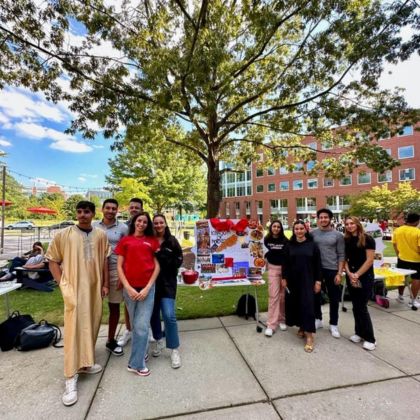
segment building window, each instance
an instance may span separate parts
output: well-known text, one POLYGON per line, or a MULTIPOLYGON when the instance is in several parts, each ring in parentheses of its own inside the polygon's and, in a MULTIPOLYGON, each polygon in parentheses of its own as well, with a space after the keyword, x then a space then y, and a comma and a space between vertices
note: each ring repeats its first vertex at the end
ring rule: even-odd
POLYGON ((392 156, 392 153, 390 148, 386 148, 385 150, 389 156, 392 156))
POLYGON ((235 187, 233 186, 229 186, 227 189, 227 197, 231 197, 235 196, 235 187))
POLYGON ((278 200, 270 200, 271 210, 273 211, 278 209, 278 200))
POLYGON ((240 202, 235 202, 235 206, 236 210, 240 210, 240 202))
POLYGON ((287 168, 282 166, 282 167, 279 168, 279 172, 281 175, 285 175, 288 174, 288 170, 287 168))
POLYGON ((235 174, 233 173, 227 173, 226 179, 227 181, 227 183, 234 183, 235 181, 235 174))
POLYGON ((280 182, 280 191, 288 191, 289 189, 289 181, 284 181, 280 182))
POLYGON ((326 188, 333 187, 334 185, 334 180, 330 178, 324 178, 323 184, 324 188, 326 188))
POLYGON ((402 181, 415 180, 415 169, 413 168, 406 168, 408 169, 403 169, 399 170, 399 180, 402 181))
POLYGON ((308 179, 307 182, 307 188, 310 189, 314 189, 318 188, 318 179, 314 178, 316 179, 308 179))
POLYGON ((378 183, 391 182, 392 182, 392 171, 390 170, 387 171, 382 174, 379 174, 377 175, 378 183))
POLYGON ((391 136, 390 137, 390 132, 385 133, 383 136, 382 135, 379 139, 379 141, 386 140, 390 138, 391 136))
POLYGON ((247 215, 250 211, 251 209, 251 203, 250 201, 246 201, 245 203, 247 215))
POLYGON ((288 206, 288 200, 286 199, 280 199, 280 209, 283 210, 287 210, 288 206))
POLYGON ((371 173, 364 172, 360 172, 358 175, 358 184, 370 184, 371 182, 371 173))
POLYGON ((400 159, 413 158, 414 156, 414 146, 410 145, 411 146, 407 146, 399 147, 398 150, 398 158, 400 159))
POLYGON ((323 150, 329 150, 333 148, 332 142, 330 141, 326 141, 321 144, 322 151, 323 150))
POLYGON ((351 174, 340 179, 340 183, 339 181, 340 186, 345 186, 352 185, 352 178, 351 174))
POLYGON ((317 148, 317 143, 315 142, 310 142, 312 143, 308 143, 306 146, 315 151, 317 148))
POLYGON ((398 136, 406 136, 413 135, 413 126, 405 126, 398 134, 398 136))
POLYGON ((256 192, 259 193, 265 192, 264 191, 264 185, 257 185, 256 188, 256 192))
POLYGON ((303 169, 303 163, 301 162, 297 162, 299 163, 295 163, 293 168, 293 172, 301 172, 303 169))
POLYGON ((256 177, 262 177, 264 173, 263 170, 264 169, 258 168, 257 167, 256 173, 256 177))
POLYGON ((251 170, 247 170, 246 173, 246 180, 249 181, 250 181, 252 176, 251 175, 251 170))
POLYGON ((293 183, 293 190, 302 190, 303 188, 303 181, 301 180, 294 180, 293 183))
POLYGON ((248 186, 247 187, 247 195, 251 195, 252 193, 252 189, 250 185, 248 186))
POLYGON ((310 160, 307 164, 307 169, 308 171, 312 170, 315 166, 315 164, 316 162, 311 160, 311 162, 310 160))
POLYGON ((275 183, 271 183, 269 184, 268 185, 268 192, 275 192, 276 188, 275 190, 275 183))
POLYGON ((245 186, 237 186, 237 194, 235 195, 240 196, 244 196, 245 194, 245 186))
POLYGON ((257 204, 258 209, 262 210, 263 208, 263 201, 258 201, 257 204))
POLYGON ((275 169, 273 168, 268 168, 267 170, 267 174, 268 176, 272 176, 275 175, 275 169))

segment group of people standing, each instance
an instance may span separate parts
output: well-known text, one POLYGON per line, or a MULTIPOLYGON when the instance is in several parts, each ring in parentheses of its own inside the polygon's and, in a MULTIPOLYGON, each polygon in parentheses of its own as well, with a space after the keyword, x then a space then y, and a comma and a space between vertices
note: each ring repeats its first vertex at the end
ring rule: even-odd
POLYGON ((268 318, 265 335, 271 337, 278 327, 282 330, 286 330, 288 326, 298 326, 298 336, 305 339, 304 350, 310 354, 314 348, 314 337, 316 330, 323 327, 320 293, 323 286, 327 293, 330 305, 329 312, 329 329, 333 338, 340 338, 338 323, 339 304, 341 296, 341 281, 344 270, 352 304, 355 323, 355 333, 349 339, 356 343, 363 341, 363 349, 374 350, 376 346, 374 332, 367 305, 372 291, 374 279, 373 265, 375 250, 375 240, 365 233, 362 225, 357 217, 350 216, 345 219, 345 230, 344 235, 333 228, 331 224, 333 217, 331 210, 324 208, 317 211, 318 228, 310 232, 302 219, 294 222, 290 241, 284 234, 282 223, 276 220, 270 224, 269 231, 264 240, 267 251, 266 256, 268 272, 269 294, 268 318))
POLYGON ((102 315, 102 299, 108 295, 109 319, 106 349, 115 356, 123 356, 123 347, 132 339, 132 345, 127 370, 139 376, 147 376, 151 373, 147 367, 150 327, 154 338, 153 356, 159 356, 165 346, 163 334, 166 340, 166 347, 171 349, 171 366, 178 369, 181 365, 178 330, 175 309, 177 271, 182 263, 182 250, 176 238, 171 234, 164 215, 158 214, 151 219, 148 213, 143 211, 142 199, 134 198, 129 203, 130 220, 126 223, 117 220, 118 202, 114 199, 105 200, 102 207, 103 219, 92 224, 95 213, 95 205, 87 200, 77 203, 76 210, 78 223, 57 233, 50 245, 46 255, 52 273, 62 292, 64 303, 64 374, 66 379, 65 390, 62 399, 64 406, 74 405, 78 400, 77 383, 79 374, 95 374, 102 371, 102 367, 95 362, 95 347, 102 315), (117 342, 116 335, 120 314, 120 305, 123 300, 125 304, 125 332, 117 342), (164 334, 161 325, 161 312, 164 323, 164 334))

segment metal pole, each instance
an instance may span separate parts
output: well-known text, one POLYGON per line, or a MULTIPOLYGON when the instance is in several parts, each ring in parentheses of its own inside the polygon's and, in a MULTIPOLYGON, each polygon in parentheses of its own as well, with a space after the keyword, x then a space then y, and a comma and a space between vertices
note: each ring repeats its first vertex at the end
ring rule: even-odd
POLYGON ((2 207, 1 218, 2 222, 1 227, 1 234, 0 253, 3 254, 4 252, 4 240, 5 220, 5 203, 6 183, 6 165, 3 165, 2 180, 2 207))

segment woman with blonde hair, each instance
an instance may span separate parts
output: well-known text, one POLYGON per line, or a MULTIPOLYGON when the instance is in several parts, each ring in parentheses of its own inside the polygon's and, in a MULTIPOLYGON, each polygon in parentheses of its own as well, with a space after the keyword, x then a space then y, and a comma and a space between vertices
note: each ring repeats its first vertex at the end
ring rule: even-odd
POLYGON ((373 238, 365 233, 362 225, 357 217, 353 216, 348 216, 345 220, 345 235, 344 233, 346 261, 345 268, 348 288, 353 307, 353 311, 355 322, 355 334, 350 337, 351 342, 358 343, 364 339, 363 348, 370 351, 375 350, 376 344, 373 327, 367 305, 372 292, 374 277, 373 265, 375 250, 375 242, 373 238))

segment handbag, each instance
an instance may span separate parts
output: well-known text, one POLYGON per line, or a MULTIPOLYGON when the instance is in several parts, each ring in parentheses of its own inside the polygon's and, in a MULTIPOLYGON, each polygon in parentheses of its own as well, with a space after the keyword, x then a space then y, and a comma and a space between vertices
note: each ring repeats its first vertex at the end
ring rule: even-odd
POLYGON ((61 340, 61 331, 59 327, 53 324, 48 323, 46 320, 41 320, 39 323, 33 324, 23 329, 18 336, 16 340, 15 347, 20 351, 25 351, 44 348, 52 344, 55 347, 63 347, 56 344, 61 340))
POLYGON ((14 311, 7 320, 0 324, 0 347, 2 351, 6 351, 11 350, 14 346, 15 341, 20 332, 25 328, 35 323, 31 315, 21 315, 18 311, 14 311))

